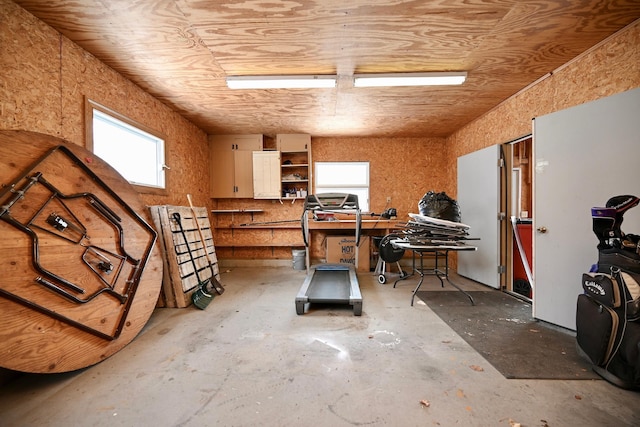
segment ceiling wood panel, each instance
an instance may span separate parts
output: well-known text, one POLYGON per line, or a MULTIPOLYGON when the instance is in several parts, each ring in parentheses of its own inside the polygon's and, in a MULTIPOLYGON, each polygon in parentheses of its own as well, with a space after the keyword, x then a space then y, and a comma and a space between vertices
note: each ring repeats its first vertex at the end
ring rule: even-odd
POLYGON ((315 136, 447 136, 506 99, 640 17, 640 3, 636 0, 536 0, 381 0, 246 0, 224 1, 179 0, 16 0, 14 1, 210 133, 309 133, 315 136), (354 73, 415 72, 425 71, 468 71, 468 80, 460 87, 353 89, 349 77, 354 73), (227 75, 276 74, 336 74, 341 76, 336 89, 247 91, 226 89, 225 79, 227 75))

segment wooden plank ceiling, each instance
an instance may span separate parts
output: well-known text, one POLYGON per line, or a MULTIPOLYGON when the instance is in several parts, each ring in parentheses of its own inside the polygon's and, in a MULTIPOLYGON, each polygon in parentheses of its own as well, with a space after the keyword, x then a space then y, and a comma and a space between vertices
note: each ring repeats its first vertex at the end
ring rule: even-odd
POLYGON ((314 136, 446 136, 640 17, 640 1, 636 0, 299 0, 243 0, 221 1, 187 0, 14 0, 15 2, 195 123, 209 134, 242 133, 309 133, 314 136), (355 73, 422 72, 426 71, 468 71, 468 80, 460 87, 396 88, 353 88, 350 77, 355 73), (339 81, 336 89, 266 90, 227 90, 226 75, 339 74, 339 81))

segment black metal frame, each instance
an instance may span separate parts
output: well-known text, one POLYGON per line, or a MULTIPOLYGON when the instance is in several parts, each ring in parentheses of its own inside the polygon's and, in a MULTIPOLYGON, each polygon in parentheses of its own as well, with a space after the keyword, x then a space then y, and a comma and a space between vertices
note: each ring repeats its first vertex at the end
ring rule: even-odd
MULTIPOLYGON (((32 240, 32 257, 31 262, 34 268, 40 275, 33 280, 69 301, 79 304, 87 303, 104 292, 116 298, 122 305, 120 317, 112 334, 107 334, 88 325, 68 317, 56 311, 0 288, 0 295, 39 312, 106 340, 113 340, 119 337, 124 327, 144 269, 150 257, 157 238, 157 232, 126 203, 80 159, 67 146, 59 145, 49 150, 21 173, 19 177, 0 191, 0 219, 30 236, 32 240), (99 247, 80 243, 87 238, 86 231, 82 225, 78 230, 82 236, 77 243, 71 239, 65 240, 82 245, 85 249, 81 260, 95 273, 106 286, 83 300, 69 292, 86 293, 82 287, 45 269, 40 263, 40 251, 37 234, 31 227, 43 228, 32 223, 52 199, 60 199, 60 203, 70 212, 62 200, 82 198, 87 199, 93 208, 118 230, 118 241, 116 245, 121 255, 113 254, 122 260, 115 274, 119 275, 124 261, 133 265, 132 272, 126 282, 125 292, 119 294, 85 258, 86 252, 92 250, 98 252, 99 247), (67 195, 62 193, 52 184, 44 178, 42 173, 35 170, 57 151, 66 157, 104 191, 143 229, 149 234, 149 241, 141 258, 137 259, 128 254, 124 246, 125 239, 120 217, 94 194, 87 192, 83 192, 67 195), (28 190, 37 184, 42 185, 52 193, 50 197, 25 225, 11 216, 11 207, 25 197, 28 190)), ((81 223, 74 215, 74 220, 81 223)), ((52 233, 63 238, 57 233, 52 233)))

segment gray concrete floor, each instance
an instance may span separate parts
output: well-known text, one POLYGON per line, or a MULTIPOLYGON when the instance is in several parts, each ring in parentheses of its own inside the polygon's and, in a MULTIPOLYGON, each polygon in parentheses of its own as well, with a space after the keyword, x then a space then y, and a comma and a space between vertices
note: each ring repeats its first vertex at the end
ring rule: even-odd
MULTIPOLYGON (((157 309, 139 336, 123 349, 100 364, 77 372, 52 375, 24 375, 3 386, 0 395, 0 425, 5 426, 300 426, 429 426, 511 426, 625 426, 640 425, 640 394, 619 389, 602 380, 507 380, 420 301, 410 307, 410 296, 416 281, 411 278, 394 289, 391 284, 380 285, 373 274, 358 274, 363 296, 363 315, 357 318, 349 306, 320 306, 301 316, 296 315, 294 300, 306 273, 288 268, 240 268, 223 272, 226 292, 204 309, 157 309)), ((435 277, 425 283, 424 289, 438 289, 435 277)), ((457 277, 466 290, 479 286, 457 277)))

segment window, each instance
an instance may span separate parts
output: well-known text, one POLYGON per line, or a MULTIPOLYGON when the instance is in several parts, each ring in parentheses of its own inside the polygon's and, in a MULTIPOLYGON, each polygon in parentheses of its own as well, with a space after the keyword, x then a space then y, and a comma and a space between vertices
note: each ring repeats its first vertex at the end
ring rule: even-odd
POLYGON ((155 132, 121 115, 107 109, 89 100, 87 108, 88 112, 87 120, 90 124, 87 134, 89 149, 99 157, 108 163, 132 184, 149 189, 166 189, 164 155, 164 138, 155 132))
POLYGON ((315 162, 315 179, 314 186, 316 194, 327 193, 342 193, 355 194, 358 196, 358 200, 361 211, 365 212, 369 212, 369 162, 315 162))

